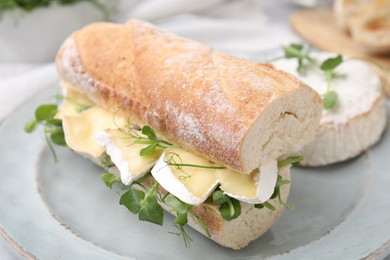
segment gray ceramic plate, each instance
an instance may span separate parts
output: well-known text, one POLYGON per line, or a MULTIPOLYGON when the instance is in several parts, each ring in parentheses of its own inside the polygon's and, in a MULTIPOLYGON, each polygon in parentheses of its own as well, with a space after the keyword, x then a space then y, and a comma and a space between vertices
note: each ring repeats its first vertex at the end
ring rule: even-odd
POLYGON ((118 204, 119 196, 117 192, 106 187, 99 177, 102 170, 66 149, 56 148, 60 162, 55 163, 45 143, 42 133, 27 134, 23 132, 24 123, 32 117, 34 108, 39 104, 49 101, 48 97, 57 91, 53 86, 43 94, 30 101, 12 114, 0 127, 0 165, 1 169, 0 208, 0 233, 24 255, 45 259, 114 259, 125 258, 148 259, 253 259, 265 258, 278 259, 333 259, 343 257, 343 259, 355 259, 367 257, 382 258, 390 252, 390 129, 385 133, 381 142, 363 155, 353 160, 328 167, 309 169, 294 168, 293 175, 292 191, 288 202, 296 207, 292 210, 286 210, 280 220, 263 236, 242 251, 235 251, 223 248, 194 231, 188 231, 193 241, 190 248, 185 248, 182 239, 168 232, 175 230, 172 224, 172 217, 167 215, 163 227, 141 222, 124 208, 118 204))

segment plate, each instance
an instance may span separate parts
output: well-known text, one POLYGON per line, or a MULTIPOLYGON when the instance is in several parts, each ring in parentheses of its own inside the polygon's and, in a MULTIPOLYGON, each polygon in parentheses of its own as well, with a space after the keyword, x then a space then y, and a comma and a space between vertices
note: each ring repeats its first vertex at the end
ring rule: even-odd
POLYGON ((326 167, 307 169, 294 167, 292 173, 292 188, 288 203, 294 205, 294 209, 284 211, 280 220, 264 235, 242 250, 236 251, 222 247, 189 228, 188 232, 193 240, 189 248, 185 248, 182 238, 170 233, 176 231, 172 223, 173 217, 166 213, 163 227, 147 223, 141 222, 125 208, 119 205, 119 195, 117 190, 107 188, 99 177, 103 170, 65 148, 55 147, 59 162, 55 163, 41 131, 27 135, 23 130, 24 124, 32 118, 35 107, 39 104, 50 102, 50 97, 58 92, 58 86, 50 86, 47 90, 31 100, 17 110, 0 125, 0 160, 2 185, 0 191, 0 234, 24 256, 42 259, 157 259, 257 259, 262 258, 281 259, 333 259, 342 257, 346 259, 381 258, 390 253, 390 166, 390 129, 386 131, 381 142, 359 157, 349 161, 326 167))

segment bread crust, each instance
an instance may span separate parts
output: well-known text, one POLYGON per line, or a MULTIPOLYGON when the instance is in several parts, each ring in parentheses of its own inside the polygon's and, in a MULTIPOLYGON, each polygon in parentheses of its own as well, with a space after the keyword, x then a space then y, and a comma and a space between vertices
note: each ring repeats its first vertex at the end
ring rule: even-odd
MULTIPOLYGON (((293 112, 300 118, 308 118, 295 121, 296 127, 292 126, 290 131, 295 131, 301 126, 305 131, 302 138, 297 140, 295 150, 312 139, 321 114, 321 99, 318 94, 289 74, 275 69, 272 65, 264 64, 259 65, 246 60, 229 56, 202 44, 163 32, 144 22, 134 20, 122 25, 103 23, 93 24, 73 34, 63 45, 58 54, 56 62, 61 78, 77 87, 77 91, 84 92, 98 105, 113 112, 123 109, 133 121, 142 125, 148 124, 164 139, 172 143, 180 144, 212 160, 235 170, 248 173, 258 166, 259 161, 254 165, 247 165, 243 159, 243 141, 256 123, 263 124, 258 121, 270 105, 286 95, 291 97, 280 110, 274 109, 275 116, 270 114, 271 120, 278 120, 286 110, 293 110, 298 98, 304 98, 309 115, 302 111, 293 112)), ((279 156, 292 148, 288 147, 280 150, 279 156)))

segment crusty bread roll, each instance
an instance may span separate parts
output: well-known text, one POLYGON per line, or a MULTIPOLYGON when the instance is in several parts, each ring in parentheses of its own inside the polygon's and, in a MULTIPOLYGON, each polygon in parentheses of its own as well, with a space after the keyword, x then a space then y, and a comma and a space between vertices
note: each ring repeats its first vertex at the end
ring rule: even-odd
POLYGON ((122 25, 99 23, 91 25, 73 34, 63 45, 57 57, 56 63, 62 79, 76 87, 76 91, 86 93, 98 105, 113 112, 121 109, 140 125, 148 124, 164 139, 172 143, 178 143, 207 157, 211 160, 241 172, 249 173, 270 158, 274 159, 284 154, 294 152, 313 139, 321 114, 321 99, 315 91, 295 78, 266 64, 260 65, 224 54, 202 44, 163 32, 146 23, 134 20, 122 25))
MULTIPOLYGON (((78 138, 73 138, 73 145, 77 139, 85 147, 100 145, 91 158, 96 163, 101 164, 102 148, 112 158, 115 165, 109 172, 120 171, 108 147, 93 141, 97 130, 89 125, 96 125, 96 118, 103 125, 108 122, 113 125, 112 116, 118 113, 122 119, 128 117, 132 125, 150 125, 160 137, 172 144, 184 146, 187 152, 192 152, 232 170, 233 175, 251 179, 239 188, 246 190, 249 184, 267 183, 267 174, 277 177, 277 172, 286 180, 290 180, 289 166, 278 168, 276 160, 294 152, 313 139, 321 116, 322 104, 320 96, 312 89, 289 74, 275 69, 272 65, 266 64, 259 65, 246 60, 229 56, 196 42, 165 33, 146 23, 138 21, 131 21, 122 25, 99 23, 91 25, 75 33, 66 40, 58 54, 56 62, 64 87, 71 97, 81 96, 92 107, 84 112, 60 112, 58 116, 63 115, 64 138, 68 141, 79 132, 78 138), (77 121, 90 112, 95 116, 83 121, 77 121), (247 176, 260 176, 259 179, 247 176), (79 127, 78 122, 86 128, 79 127)), ((189 203, 205 223, 211 234, 211 239, 224 246, 236 249, 242 248, 265 232, 279 217, 282 211, 281 203, 277 198, 270 201, 275 207, 275 211, 254 208, 254 204, 242 202, 245 198, 241 197, 241 215, 232 221, 225 221, 218 210, 218 206, 209 204, 207 194, 203 203, 189 203)), ((283 185, 280 192, 282 201, 286 201, 289 191, 289 185, 283 185)), ((198 223, 190 215, 189 224, 203 233, 198 223)), ((137 164, 121 154, 118 161, 137 164)), ((160 188, 173 192, 160 183, 160 188)), ((140 157, 139 153, 131 151, 131 154, 140 157)), ((268 199, 275 190, 273 185, 268 199)), ((89 157, 80 150, 74 149, 83 155, 89 157)), ((141 174, 149 171, 148 165, 141 174)), ((134 147, 134 143, 123 147, 134 147)), ((119 153, 125 153, 118 148, 119 153)))
POLYGON ((335 3, 335 13, 337 21, 341 28, 350 33, 351 37, 365 52, 374 53, 390 53, 390 0, 337 0, 335 3))
MULTIPOLYGON (((336 77, 330 82, 330 88, 337 93, 338 97, 336 104, 333 108, 326 110, 324 108, 322 118, 314 140, 302 148, 298 153, 305 158, 300 165, 311 166, 322 166, 346 160, 355 157, 363 152, 379 141, 386 127, 387 121, 387 112, 384 93, 381 87, 381 80, 375 73, 370 66, 361 60, 351 59, 344 57, 344 62, 335 69, 336 77)), ((274 63, 279 69, 283 69, 294 74, 302 80, 311 86, 322 95, 326 94, 327 85, 325 79, 324 72, 317 67, 308 68, 304 74, 300 74, 296 72, 296 64, 294 60, 281 60, 274 63)), ((333 53, 320 52, 316 52, 311 55, 317 59, 318 63, 321 63, 328 58, 337 56, 333 53)))

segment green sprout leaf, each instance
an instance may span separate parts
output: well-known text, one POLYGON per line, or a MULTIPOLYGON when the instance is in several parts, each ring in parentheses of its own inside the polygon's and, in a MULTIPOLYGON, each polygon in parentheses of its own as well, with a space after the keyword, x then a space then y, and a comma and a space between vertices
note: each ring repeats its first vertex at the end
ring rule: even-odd
POLYGON ((323 105, 325 109, 331 109, 335 106, 337 102, 338 96, 337 92, 330 90, 331 91, 327 91, 323 96, 323 105))
POLYGON ((266 202, 259 204, 255 204, 254 207, 260 209, 264 208, 264 207, 272 211, 275 211, 276 209, 273 205, 268 202, 266 202))
POLYGON ((34 119, 31 120, 25 124, 24 128, 25 132, 30 133, 34 132, 36 130, 38 122, 34 119))
POLYGON ((50 136, 50 140, 55 144, 63 146, 66 146, 65 136, 63 131, 59 131, 61 132, 56 132, 51 134, 50 136))
POLYGON ((149 138, 150 140, 157 141, 157 137, 154 131, 150 126, 146 125, 142 127, 141 133, 149 138))
POLYGON ((155 149, 157 147, 157 143, 152 143, 154 144, 151 144, 142 149, 141 148, 140 155, 141 156, 147 156, 147 155, 152 153, 155 149))
POLYGON ((213 202, 217 204, 222 204, 227 202, 229 198, 228 196, 224 194, 222 190, 216 190, 216 191, 212 193, 213 202))
POLYGON ((55 104, 43 104, 45 105, 41 105, 36 109, 35 114, 35 118, 37 122, 46 121, 52 119, 57 112, 57 105, 55 104))
POLYGON ((169 194, 165 197, 164 202, 166 203, 170 206, 179 214, 186 214, 191 206, 183 202, 179 199, 171 194, 169 194))
POLYGON ((221 215, 225 220, 229 221, 238 217, 241 213, 241 205, 239 201, 226 195, 219 188, 212 193, 213 203, 217 204, 221 204, 220 205, 219 211, 221 215))
POLYGON ((115 165, 112 161, 110 156, 106 153, 105 153, 101 160, 101 163, 103 167, 107 169, 115 166, 115 165))
POLYGON ((320 65, 320 69, 324 71, 325 73, 327 85, 327 89, 323 96, 323 105, 324 109, 331 109, 335 106, 337 102, 338 96, 336 92, 330 89, 330 85, 332 80, 334 79, 336 74, 335 74, 334 70, 343 62, 343 57, 340 55, 335 56, 337 57, 330 58, 326 60, 320 65))
POLYGON ((229 198, 229 200, 225 203, 221 204, 219 211, 221 215, 225 220, 229 221, 238 217, 241 213, 241 205, 239 201, 233 198, 229 198))
POLYGON ((141 204, 141 208, 139 212, 139 219, 143 221, 147 221, 155 224, 162 225, 163 223, 163 210, 161 206, 158 203, 156 196, 152 195, 146 196, 146 200, 143 200, 141 204))
POLYGON ((300 162, 305 158, 302 156, 291 156, 287 158, 282 160, 277 163, 278 168, 281 168, 291 164, 292 165, 296 165, 300 163, 298 162, 300 162))
POLYGON ((128 191, 121 196, 119 204, 124 206, 131 212, 134 214, 138 214, 140 212, 141 208, 141 203, 145 196, 145 193, 142 191, 131 187, 128 191))
POLYGON ((340 65, 343 61, 343 57, 340 55, 335 56, 337 57, 331 58, 330 58, 326 60, 320 65, 320 69, 324 71, 329 71, 333 70, 340 65))
POLYGON ((294 44, 294 43, 287 46, 283 47, 284 52, 284 56, 281 58, 293 59, 293 58, 297 59, 298 63, 297 72, 301 74, 303 71, 304 67, 315 62, 315 60, 310 56, 312 49, 311 45, 307 47, 301 44, 294 44))
POLYGON ((120 204, 125 206, 128 210, 134 214, 138 214, 139 220, 144 221, 150 222, 155 224, 162 225, 163 221, 163 212, 162 208, 158 203, 156 195, 156 191, 159 184, 155 183, 146 193, 142 190, 136 189, 131 186, 129 187, 127 192, 122 195, 120 199, 120 204))
POLYGON ((113 184, 117 182, 119 182, 121 181, 120 177, 114 174, 110 173, 105 173, 101 174, 101 179, 103 180, 107 187, 109 187, 111 189, 113 184))

